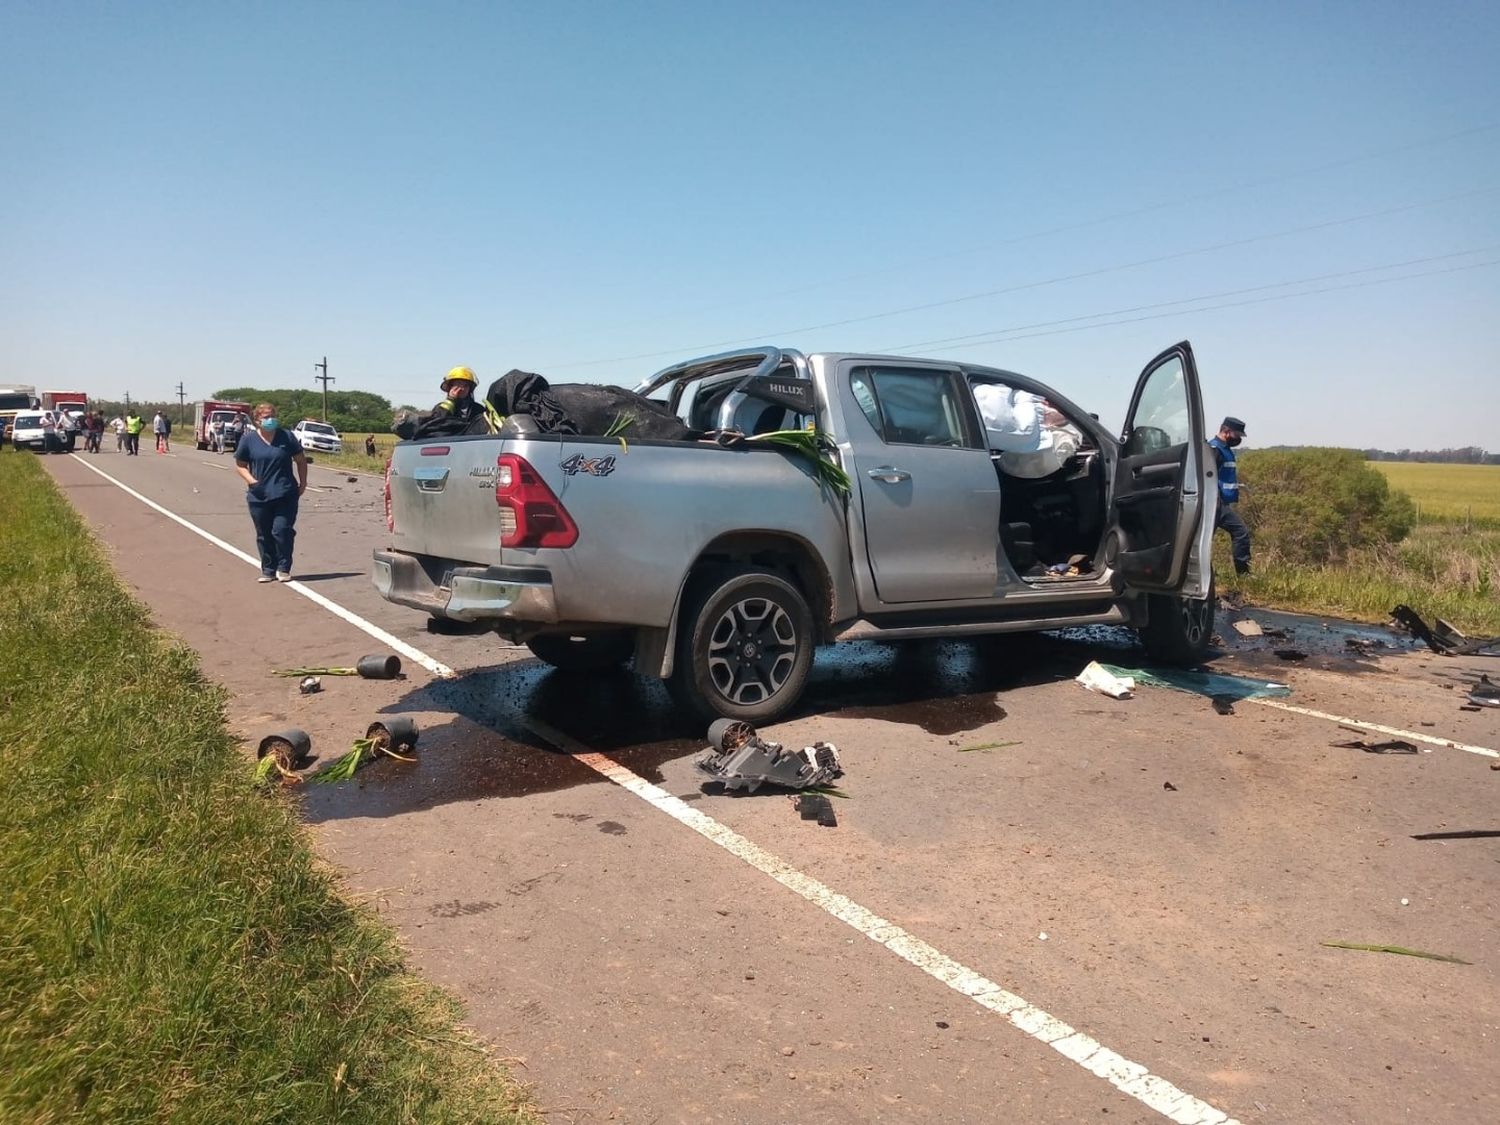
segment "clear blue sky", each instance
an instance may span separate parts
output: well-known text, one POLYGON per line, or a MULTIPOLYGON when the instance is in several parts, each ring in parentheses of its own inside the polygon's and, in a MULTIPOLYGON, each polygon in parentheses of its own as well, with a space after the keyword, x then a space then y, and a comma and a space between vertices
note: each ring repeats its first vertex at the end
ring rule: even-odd
POLYGON ((1500 3, 1141 4, 549 3, 92 4, 6 1, 0 25, 0 380, 81 387, 101 396, 166 397, 181 379, 192 398, 227 385, 312 385, 313 363, 326 354, 337 385, 429 405, 446 368, 466 362, 487 379, 517 365, 557 379, 632 383, 661 365, 747 339, 815 350, 915 350, 1033 373, 1117 423, 1136 372, 1160 348, 1186 336, 1197 348, 1210 414, 1247 418, 1252 443, 1500 447, 1500 3))

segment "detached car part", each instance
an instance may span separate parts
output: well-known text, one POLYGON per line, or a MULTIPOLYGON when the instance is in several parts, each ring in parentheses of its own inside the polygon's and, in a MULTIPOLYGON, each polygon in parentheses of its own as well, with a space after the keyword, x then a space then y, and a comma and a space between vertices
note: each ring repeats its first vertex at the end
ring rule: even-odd
POLYGON ((712 747, 694 763, 702 773, 723 784, 726 790, 742 790, 752 794, 764 783, 790 789, 798 789, 829 784, 844 775, 836 745, 821 742, 794 752, 775 742, 761 739, 749 723, 721 718, 710 727, 708 737, 712 747))

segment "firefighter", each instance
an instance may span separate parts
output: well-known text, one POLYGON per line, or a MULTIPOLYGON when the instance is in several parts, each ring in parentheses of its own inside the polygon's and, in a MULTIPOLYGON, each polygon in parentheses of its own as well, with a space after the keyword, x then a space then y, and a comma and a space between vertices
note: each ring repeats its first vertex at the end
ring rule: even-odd
POLYGON ((448 432, 470 432, 469 426, 477 418, 483 418, 487 432, 497 432, 504 420, 486 399, 476 397, 477 379, 471 368, 460 366, 451 369, 440 384, 446 397, 434 406, 430 418, 448 432), (446 415, 453 423, 444 424, 440 421, 446 415))

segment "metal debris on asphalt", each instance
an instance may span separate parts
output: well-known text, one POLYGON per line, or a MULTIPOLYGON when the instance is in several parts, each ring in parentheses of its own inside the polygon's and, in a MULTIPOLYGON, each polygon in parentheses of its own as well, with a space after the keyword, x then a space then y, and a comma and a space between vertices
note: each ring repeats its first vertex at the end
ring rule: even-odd
POLYGON ((1445 655, 1467 655, 1500 656, 1500 637, 1470 638, 1443 619, 1435 618, 1431 627, 1409 605, 1401 604, 1391 610, 1391 618, 1400 626, 1426 644, 1433 652, 1445 655))
POLYGON ((1274 650, 1274 655, 1279 659, 1290 662, 1299 662, 1307 659, 1308 655, 1306 652, 1292 648, 1274 650))
POLYGON ((1263 635, 1263 629, 1256 621, 1247 618, 1233 622, 1231 627, 1240 635, 1244 637, 1257 637, 1263 635))
POLYGON ((788 750, 779 743, 761 739, 750 723, 720 718, 707 732, 712 747, 694 763, 699 771, 722 783, 726 790, 753 793, 764 783, 794 789, 828 785, 844 775, 837 747, 820 741, 799 751, 788 750))
POLYGON ((306 676, 299 683, 299 692, 304 695, 316 693, 322 691, 322 686, 321 679, 317 676, 306 676))
POLYGON ((831 801, 827 796, 820 794, 803 794, 793 798, 794 806, 804 821, 816 821, 823 827, 837 827, 837 818, 831 801))
POLYGON ((1329 744, 1336 748, 1358 749, 1367 753, 1384 754, 1388 753, 1407 754, 1417 754, 1423 752, 1416 745, 1404 740, 1394 739, 1377 742, 1373 742, 1363 739, 1336 742, 1329 744))
POLYGON ((1468 697, 1471 704, 1488 707, 1500 707, 1500 686, 1495 685, 1486 674, 1480 674, 1478 683, 1469 690, 1468 697))
POLYGON ((1233 715, 1235 712, 1234 708, 1235 696, 1224 694, 1216 694, 1210 697, 1215 712, 1221 715, 1233 715))

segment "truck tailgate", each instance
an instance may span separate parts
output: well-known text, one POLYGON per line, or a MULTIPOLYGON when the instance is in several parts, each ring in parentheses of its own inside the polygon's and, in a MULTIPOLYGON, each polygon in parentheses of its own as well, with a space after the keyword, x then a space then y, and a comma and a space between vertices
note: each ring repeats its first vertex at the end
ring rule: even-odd
POLYGON ((495 498, 496 460, 506 443, 490 434, 401 443, 394 450, 388 479, 394 523, 392 544, 397 550, 476 562, 498 562, 500 551, 499 514, 495 498))

